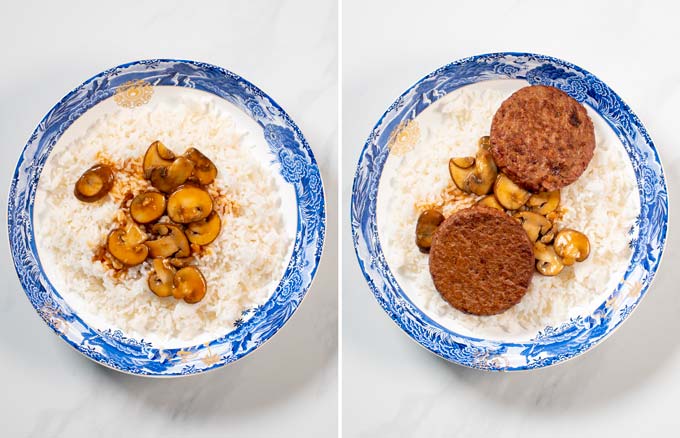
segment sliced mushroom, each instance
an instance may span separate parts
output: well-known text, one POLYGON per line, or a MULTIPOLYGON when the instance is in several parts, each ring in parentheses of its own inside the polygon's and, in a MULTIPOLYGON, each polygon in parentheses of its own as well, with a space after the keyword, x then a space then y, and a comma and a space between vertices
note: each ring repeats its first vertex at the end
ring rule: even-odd
POLYGON ((498 201, 493 194, 490 194, 485 196, 477 202, 477 205, 481 205, 497 209, 501 211, 506 211, 503 207, 498 201))
POLYGON ((192 147, 187 150, 184 155, 186 157, 194 163, 193 173, 193 177, 197 179, 200 184, 205 185, 212 183, 217 175, 217 169, 213 162, 197 149, 192 147))
POLYGON ((475 158, 473 157, 458 157, 456 158, 452 158, 451 161, 457 166, 463 169, 465 169, 469 168, 475 164, 475 158))
POLYGON ((559 274, 564 269, 564 265, 560 257, 556 253, 553 246, 549 246, 539 242, 535 242, 534 245, 534 256, 537 260, 536 267, 539 273, 546 276, 554 276, 559 274))
POLYGON ((531 193, 521 188, 511 180, 504 174, 499 174, 494 185, 494 193, 497 199, 502 206, 510 210, 516 210, 523 206, 527 202, 531 195, 531 193))
POLYGON ((167 213, 171 220, 175 222, 184 224, 201 220, 205 218, 212 212, 213 206, 212 198, 204 189, 191 185, 179 186, 170 196, 167 205, 167 213))
POLYGON ((107 240, 107 249, 111 255, 124 265, 129 266, 134 266, 142 263, 147 257, 149 250, 144 243, 146 239, 146 235, 137 225, 133 223, 124 230, 120 228, 114 230, 109 233, 107 240))
POLYGON ((214 210, 208 217, 200 221, 193 222, 187 225, 185 232, 187 237, 191 243, 202 245, 206 245, 215 240, 219 233, 221 228, 221 221, 219 216, 214 210))
MULTIPOLYGON (((558 231, 558 228, 556 223, 552 222, 551 221, 552 225, 549 231, 542 236, 539 240, 540 242, 545 244, 549 244, 553 242, 554 238, 558 231)), ((546 217, 546 219, 550 220, 550 219, 546 217)))
POLYGON ((160 218, 165 213, 166 201, 165 196, 161 193, 157 192, 147 191, 139 194, 133 199, 130 205, 130 213, 133 219, 140 224, 144 224, 152 222, 160 218))
POLYGON ((175 273, 175 269, 168 265, 167 259, 162 259, 158 258, 153 260, 153 271, 150 272, 147 282, 149 287, 153 293, 160 297, 167 297, 172 295, 174 286, 173 281, 175 273))
POLYGON ((443 215, 439 211, 432 209, 425 211, 418 217, 416 228, 416 244, 422 253, 429 253, 433 235, 437 228, 445 219, 443 215))
POLYGON ((535 213, 527 211, 523 211, 515 214, 514 216, 520 223, 526 232, 532 244, 536 242, 547 233, 549 232, 552 227, 552 223, 544 217, 535 213))
POLYGON ((173 161, 171 165, 152 169, 150 176, 151 184, 162 192, 168 193, 184 183, 192 174, 194 167, 194 163, 186 157, 180 157, 173 161))
POLYGON ((582 262, 589 256, 590 248, 589 240, 586 235, 578 231, 571 229, 563 229, 555 235, 554 243, 554 247, 556 254, 562 257, 564 264, 568 266, 574 264, 575 261, 582 262))
POLYGON ((149 255, 154 258, 165 258, 173 256, 178 257, 187 257, 191 255, 191 251, 189 243, 183 231, 176 225, 165 223, 156 223, 150 230, 159 237, 154 240, 146 241, 145 243, 149 250, 149 255))
POLYGON ((546 215, 556 210, 560 203, 560 190, 549 192, 540 192, 531 195, 526 204, 533 212, 543 215, 546 215))
POLYGON ((491 146, 490 136, 481 136, 478 142, 478 147, 481 148, 488 150, 491 146))
POLYGON ((449 169, 450 175, 456 186, 460 189, 464 191, 469 192, 465 184, 468 177, 474 169, 470 167, 466 168, 456 165, 455 160, 461 160, 457 158, 452 158, 449 162, 449 169))
POLYGON ((110 191, 113 186, 114 180, 114 175, 112 170, 109 166, 98 164, 85 171, 77 181, 74 190, 74 195, 80 200, 84 202, 93 202, 98 200, 105 196, 110 191))
POLYGON ((206 281, 199 269, 194 266, 188 266, 181 269, 175 274, 173 282, 174 284, 173 296, 179 299, 183 298, 186 303, 193 304, 202 300, 206 293, 207 289, 206 281))
POLYGON ((146 179, 150 178, 152 170, 156 168, 170 166, 175 158, 174 153, 170 150, 160 141, 154 141, 149 147, 146 152, 143 161, 143 170, 146 179))
POLYGON ((449 162, 449 169, 451 177, 458 188, 465 192, 480 195, 485 195, 491 190, 497 175, 497 168, 489 151, 481 148, 477 153, 474 162, 474 167, 463 168, 457 165, 455 161, 460 161, 460 159, 451 159, 449 162))
POLYGON ((183 257, 179 258, 177 257, 169 259, 169 263, 173 266, 178 268, 182 268, 190 265, 195 259, 192 255, 188 257, 183 257))

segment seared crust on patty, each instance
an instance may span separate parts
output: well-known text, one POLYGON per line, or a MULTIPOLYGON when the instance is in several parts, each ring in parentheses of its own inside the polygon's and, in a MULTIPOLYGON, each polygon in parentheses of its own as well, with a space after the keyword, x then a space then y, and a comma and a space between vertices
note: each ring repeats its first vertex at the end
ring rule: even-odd
POLYGON ((569 95, 554 87, 536 85, 520 89, 503 102, 493 118, 490 135, 492 155, 497 165, 512 181, 531 191, 554 191, 574 182, 584 172, 593 156, 595 145, 595 138, 593 124, 584 107, 569 95))
POLYGON ((445 220, 438 228, 433 237, 429 261, 430 272, 436 288, 444 299, 454 307, 464 312, 479 315, 491 315, 503 312, 520 301, 526 292, 534 271, 534 258, 532 246, 526 233, 519 223, 501 211, 483 206, 477 206, 456 212, 445 220))

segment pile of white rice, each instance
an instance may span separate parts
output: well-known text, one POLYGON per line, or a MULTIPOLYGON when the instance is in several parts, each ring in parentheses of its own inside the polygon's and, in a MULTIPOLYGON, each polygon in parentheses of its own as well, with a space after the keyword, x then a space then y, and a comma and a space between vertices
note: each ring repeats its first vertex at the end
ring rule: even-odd
MULTIPOLYGON (((545 277, 535 272, 528 291, 520 303, 500 315, 479 317, 460 312, 443 300, 435 288, 429 272, 428 256, 420 253, 415 244, 415 226, 420 212, 416 206, 441 203, 446 188, 452 184, 448 169, 449 158, 456 156, 474 156, 479 137, 489 134, 491 121, 496 110, 512 91, 469 86, 460 89, 439 100, 415 119, 418 133, 409 147, 401 147, 402 154, 390 154, 383 172, 379 189, 377 218, 380 240, 389 266, 403 289, 415 303, 438 322, 462 334, 509 340, 531 337, 548 325, 554 326, 568 321, 570 317, 590 311, 602 303, 620 281, 632 254, 628 244, 632 237, 629 232, 640 209, 633 169, 623 147, 608 126, 589 109, 595 127, 597 144, 594 157, 586 171, 576 182, 561 191, 561 204, 566 211, 559 227, 579 230, 587 235, 591 243, 591 255, 586 261, 567 267, 557 277, 545 277)), ((445 216, 470 204, 449 202, 444 209, 445 216)))
POLYGON ((245 310, 264 304, 273 291, 285 268, 285 259, 291 240, 285 233, 280 198, 271 171, 249 149, 249 134, 237 126, 229 114, 209 103, 187 101, 183 103, 148 105, 133 109, 122 109, 101 118, 81 137, 69 144, 56 146, 42 171, 35 203, 35 229, 40 258, 50 281, 76 311, 95 327, 121 329, 126 335, 153 342, 158 346, 169 344, 204 342, 230 331, 245 310), (138 165, 149 144, 158 139, 179 155, 191 146, 196 147, 213 161, 219 171, 213 186, 222 193, 215 206, 221 214, 222 228, 218 238, 207 246, 208 250, 195 264, 202 271, 207 283, 207 295, 196 305, 172 298, 158 298, 146 286, 150 262, 131 268, 126 275, 118 278, 100 262, 93 262, 93 254, 104 242, 109 231, 117 226, 113 219, 118 214, 119 202, 126 185, 145 184, 120 173, 110 194, 98 202, 88 204, 78 201, 73 194, 74 183, 83 172, 103 157, 121 163, 127 160, 138 165))

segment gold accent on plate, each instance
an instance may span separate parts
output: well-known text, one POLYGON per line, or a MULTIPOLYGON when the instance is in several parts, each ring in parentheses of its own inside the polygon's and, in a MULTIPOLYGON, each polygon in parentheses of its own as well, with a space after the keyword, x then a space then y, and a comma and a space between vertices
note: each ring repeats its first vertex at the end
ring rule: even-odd
POLYGON ((175 354, 180 357, 182 363, 185 363, 191 359, 193 359, 197 354, 196 352, 192 352, 184 350, 180 350, 175 354))
POLYGON ((420 139, 420 128, 418 123, 414 120, 402 122, 395 128, 391 135, 388 143, 388 147, 391 153, 398 156, 402 156, 411 150, 420 139))
MULTIPOLYGON (((203 344, 207 349, 207 355, 199 359, 207 366, 210 366, 220 361, 220 356, 213 353, 210 347, 208 342, 203 344)), ((182 363, 185 363, 196 358, 198 356, 198 352, 193 352, 184 350, 180 350, 175 354, 180 358, 182 363)))
POLYGON ((606 307, 610 308, 615 307, 619 307, 622 302, 629 298, 635 301, 641 292, 642 286, 641 282, 637 281, 634 282, 624 281, 619 294, 615 297, 608 299, 606 303, 606 307))
POLYGON ((642 287, 642 286, 641 282, 637 281, 633 283, 627 282, 630 287, 630 289, 628 293, 628 296, 632 298, 637 298, 640 294, 642 287))
POLYGON ((118 87, 114 96, 114 101, 120 106, 128 108, 134 108, 145 104, 149 102, 153 94, 153 86, 144 80, 132 80, 122 84, 118 87))
POLYGON ((52 325, 57 332, 64 334, 67 330, 68 324, 60 311, 46 306, 43 306, 39 311, 39 313, 44 320, 52 325))
POLYGON ((208 343, 203 344, 207 349, 208 353, 207 355, 201 358, 201 360, 206 366, 210 366, 218 362, 219 362, 220 358, 219 356, 214 354, 211 350, 208 343))

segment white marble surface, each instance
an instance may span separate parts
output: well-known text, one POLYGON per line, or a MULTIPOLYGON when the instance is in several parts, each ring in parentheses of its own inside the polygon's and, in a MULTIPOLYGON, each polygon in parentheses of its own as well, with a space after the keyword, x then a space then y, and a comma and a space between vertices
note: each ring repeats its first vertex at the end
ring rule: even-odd
POLYGON ((131 60, 156 57, 172 57, 200 60, 223 66, 249 79, 273 97, 300 126, 320 163, 329 207, 337 204, 337 7, 334 1, 279 1, 275 2, 231 1, 165 1, 67 2, 4 2, 0 18, 0 106, 1 182, 0 303, 0 437, 158 437, 291 436, 334 437, 337 429, 337 214, 330 208, 325 254, 313 288, 299 310, 276 337, 249 356, 224 369, 187 379, 157 380, 125 376, 92 363, 62 342, 44 325, 26 299, 13 270, 7 246, 5 213, 7 191, 18 153, 41 118, 64 94, 97 72, 131 60))
MULTIPOLYGON (((345 437, 507 437, 676 436, 680 419, 677 410, 680 394, 680 303, 678 292, 680 273, 673 265, 680 255, 678 203, 671 199, 671 229, 663 264, 645 300, 620 330, 596 349, 563 365, 529 373, 501 374, 471 370, 442 361, 410 340, 384 313, 371 294, 359 270, 352 245, 348 217, 343 217, 343 425, 345 437)), ((503 1, 489 2, 433 2, 344 0, 343 7, 343 101, 342 210, 348 212, 352 181, 360 149, 376 121, 399 94, 426 74, 451 61, 475 54, 497 51, 530 51, 548 54, 576 63, 600 77, 630 105, 647 127, 662 156, 671 196, 680 192, 680 152, 676 130, 680 97, 680 62, 675 49, 680 38, 676 3, 622 2, 574 1, 568 3, 503 1)))

